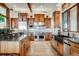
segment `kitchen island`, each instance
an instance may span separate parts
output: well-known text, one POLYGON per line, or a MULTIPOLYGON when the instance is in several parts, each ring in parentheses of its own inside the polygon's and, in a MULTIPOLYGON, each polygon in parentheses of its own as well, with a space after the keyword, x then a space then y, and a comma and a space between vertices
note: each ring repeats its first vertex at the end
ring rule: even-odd
POLYGON ((9 55, 14 56, 15 55, 19 55, 23 56, 27 54, 27 51, 30 46, 30 43, 29 36, 25 35, 20 35, 22 36, 18 36, 17 38, 18 39, 14 38, 8 40, 7 39, 5 40, 0 40, 0 55, 9 55), (12 39, 16 39, 14 40, 12 39))

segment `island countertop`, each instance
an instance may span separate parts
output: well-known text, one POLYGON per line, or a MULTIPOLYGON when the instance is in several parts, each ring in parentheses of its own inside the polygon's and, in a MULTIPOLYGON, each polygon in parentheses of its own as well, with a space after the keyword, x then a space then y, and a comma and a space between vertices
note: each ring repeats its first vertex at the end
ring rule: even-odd
POLYGON ((15 36, 9 39, 5 38, 6 39, 0 39, 0 41, 19 41, 23 39, 29 35, 25 34, 24 35, 18 36, 15 37, 15 36))

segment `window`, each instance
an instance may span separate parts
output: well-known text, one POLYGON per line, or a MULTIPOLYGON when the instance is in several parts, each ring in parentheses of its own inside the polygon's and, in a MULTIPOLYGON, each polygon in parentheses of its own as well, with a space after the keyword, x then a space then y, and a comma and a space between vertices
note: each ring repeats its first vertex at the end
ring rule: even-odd
POLYGON ((6 15, 6 9, 4 9, 4 8, 0 6, 0 14, 4 15, 5 17, 6 15))
POLYGON ((0 16, 0 30, 2 28, 6 28, 7 27, 6 24, 7 26, 6 22, 6 18, 2 16, 0 16))

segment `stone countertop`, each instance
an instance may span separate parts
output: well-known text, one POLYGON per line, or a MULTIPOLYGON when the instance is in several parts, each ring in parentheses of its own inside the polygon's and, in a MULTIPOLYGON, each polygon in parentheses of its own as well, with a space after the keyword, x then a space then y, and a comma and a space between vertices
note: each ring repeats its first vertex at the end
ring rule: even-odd
MULTIPOLYGON (((79 44, 79 38, 75 38, 69 37, 61 37, 59 38, 63 38, 63 40, 68 40, 74 43, 75 43, 79 44)), ((56 36, 57 38, 57 36, 60 37, 58 35, 52 35, 52 37, 53 39, 53 36, 56 36)))
POLYGON ((6 40, 8 39, 4 40, 0 40, 1 41, 19 41, 25 38, 26 36, 27 38, 27 34, 23 34, 25 35, 17 36, 17 38, 13 37, 12 39, 6 40))
POLYGON ((77 44, 79 44, 79 38, 65 38, 65 39, 77 44))

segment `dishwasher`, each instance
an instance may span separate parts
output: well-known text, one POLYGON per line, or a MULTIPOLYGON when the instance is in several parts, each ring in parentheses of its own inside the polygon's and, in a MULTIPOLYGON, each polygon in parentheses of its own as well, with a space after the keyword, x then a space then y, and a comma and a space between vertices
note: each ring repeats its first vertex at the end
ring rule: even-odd
POLYGON ((70 54, 70 44, 68 38, 65 38, 64 41, 64 56, 69 56, 70 54))

